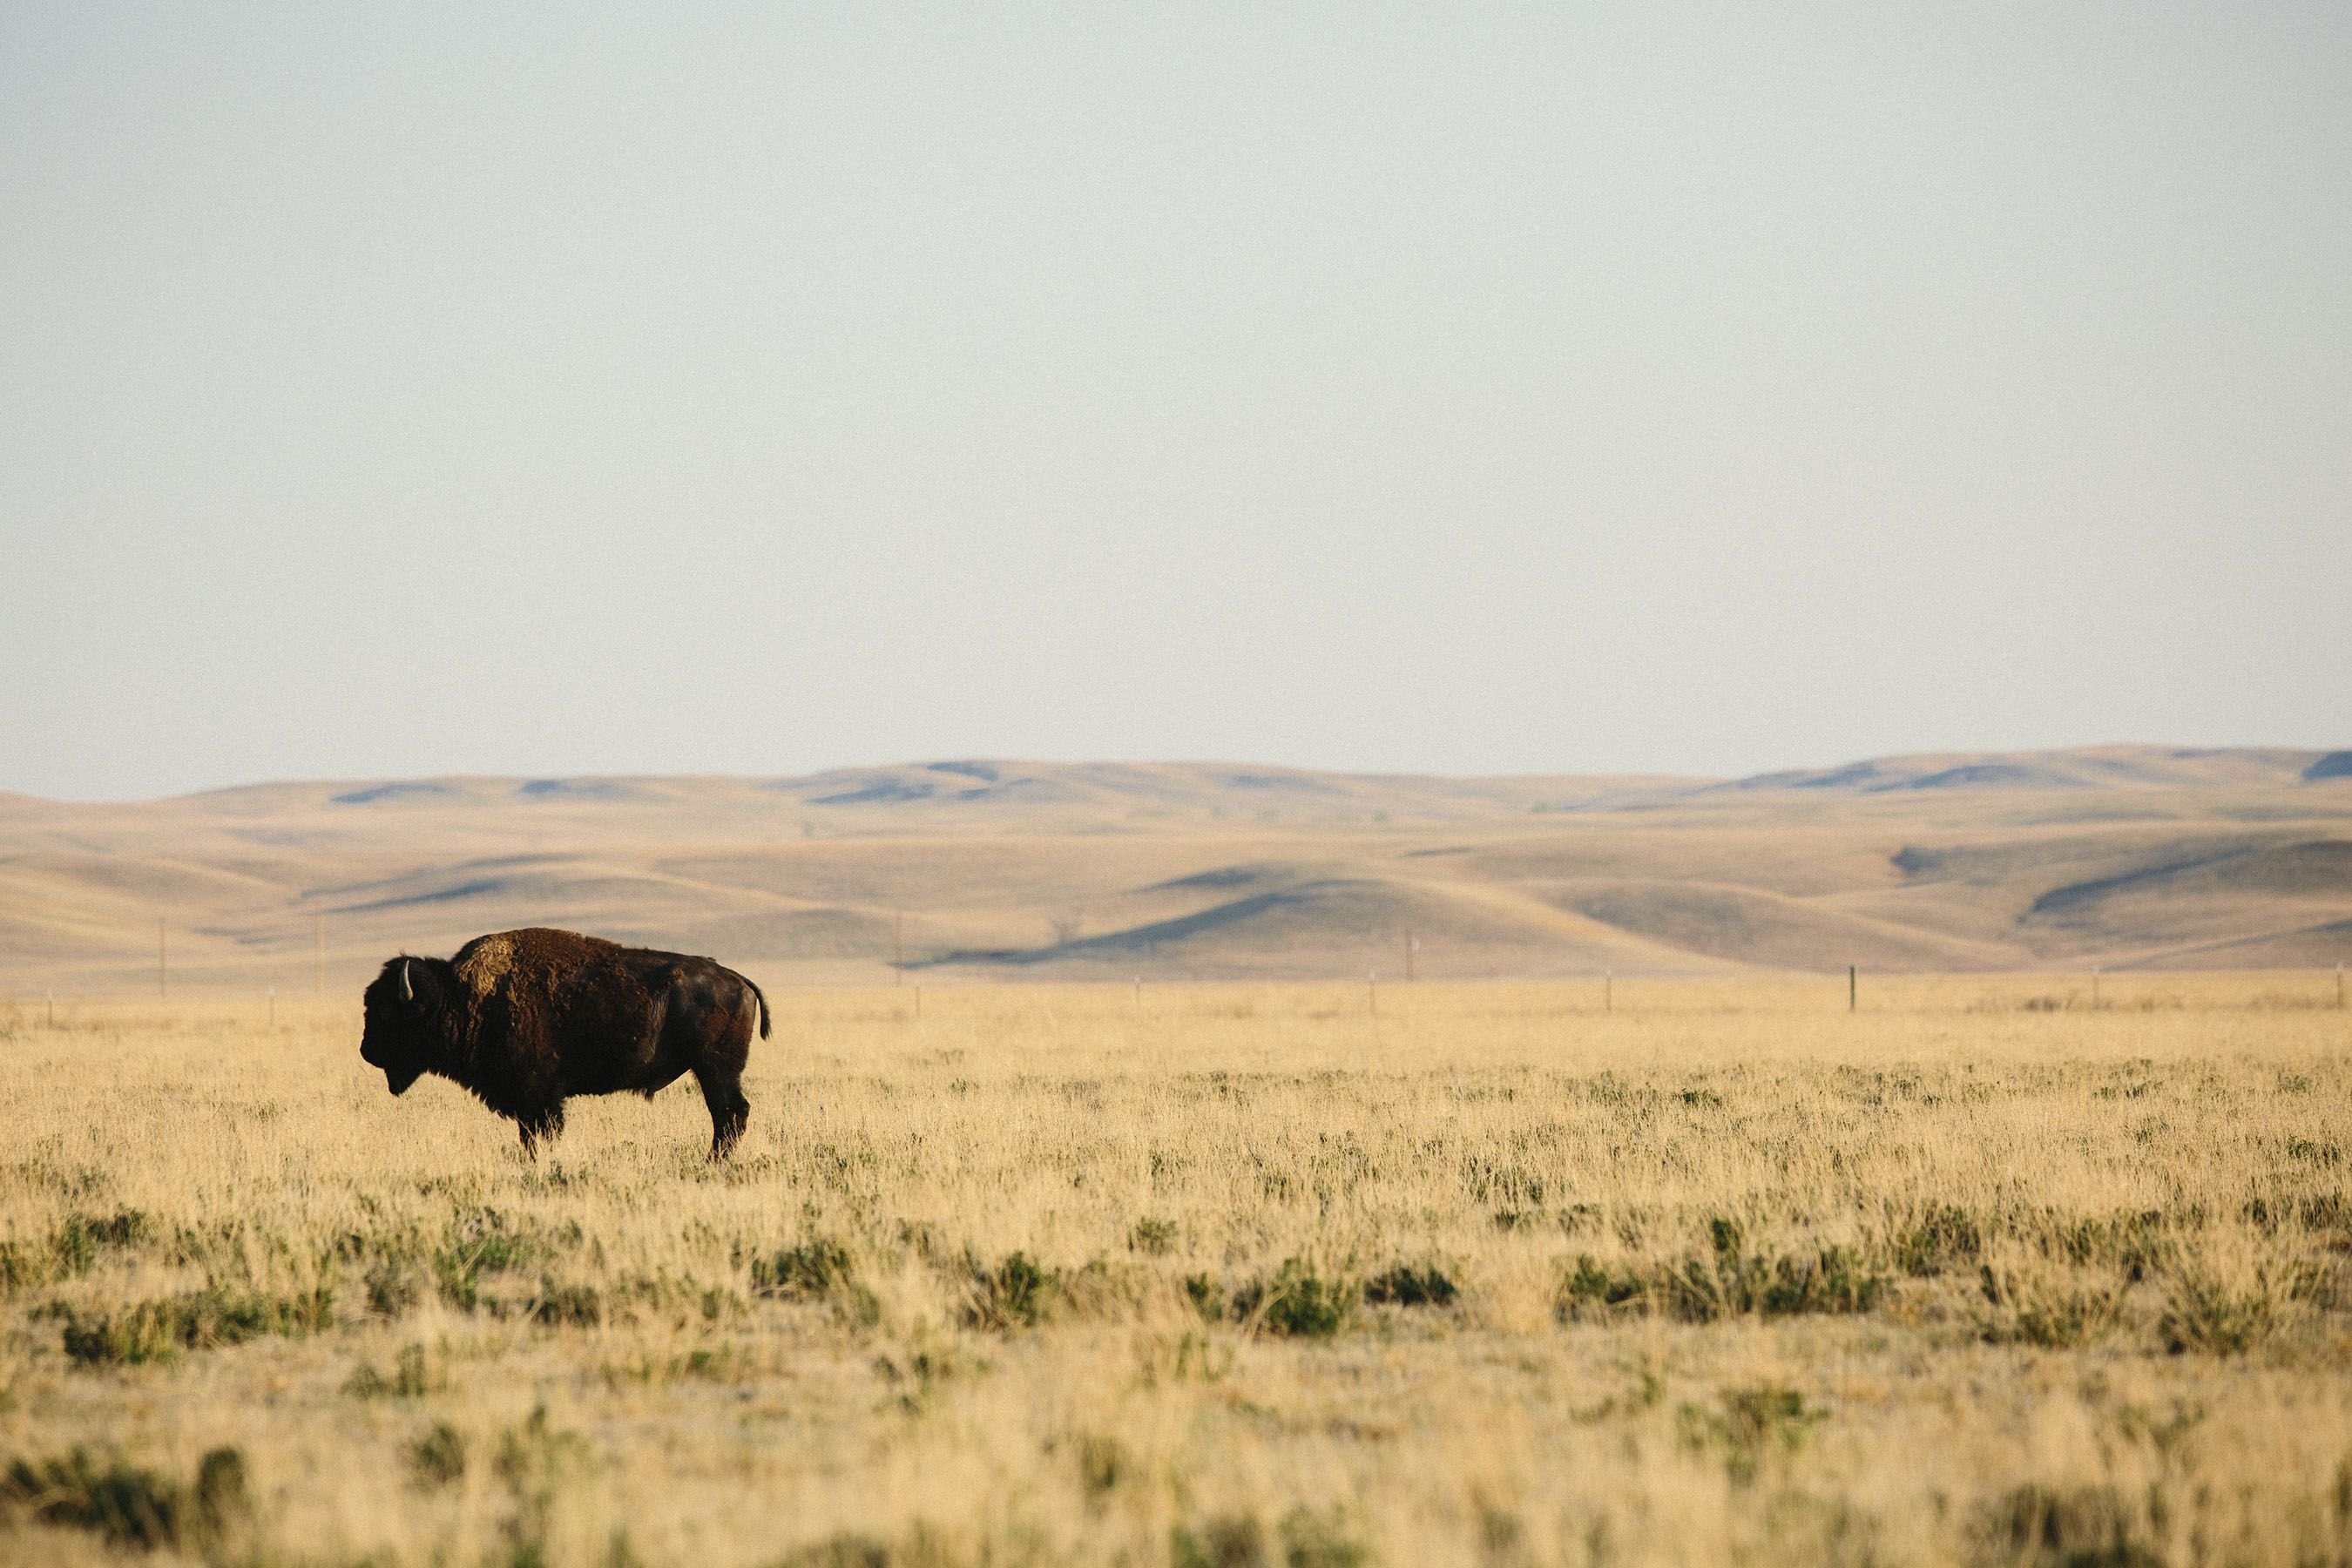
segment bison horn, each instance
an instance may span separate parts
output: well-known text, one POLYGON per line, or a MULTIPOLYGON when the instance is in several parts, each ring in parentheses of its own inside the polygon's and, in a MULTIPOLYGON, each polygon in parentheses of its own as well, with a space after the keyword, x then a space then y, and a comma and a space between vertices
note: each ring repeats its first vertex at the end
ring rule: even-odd
POLYGON ((409 960, 404 959, 401 965, 400 975, 404 1002, 414 1002, 414 991, 409 972, 409 960))

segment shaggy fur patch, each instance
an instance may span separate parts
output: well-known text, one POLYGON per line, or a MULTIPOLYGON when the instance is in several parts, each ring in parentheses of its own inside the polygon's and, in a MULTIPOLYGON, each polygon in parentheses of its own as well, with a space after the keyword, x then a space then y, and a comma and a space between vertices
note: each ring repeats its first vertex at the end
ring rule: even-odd
POLYGON ((478 940, 461 958, 457 966, 459 975, 477 995, 486 995, 497 990, 499 983, 514 968, 515 946, 510 935, 499 934, 478 940))

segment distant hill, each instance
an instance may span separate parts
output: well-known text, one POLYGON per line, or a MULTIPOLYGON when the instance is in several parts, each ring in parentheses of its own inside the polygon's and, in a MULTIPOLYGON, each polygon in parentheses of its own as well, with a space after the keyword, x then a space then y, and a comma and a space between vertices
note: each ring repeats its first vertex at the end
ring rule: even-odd
POLYGON ((2126 747, 1896 757, 1737 779, 1372 775, 1223 763, 1067 763, 959 758, 783 777, 451 778, 268 784, 136 804, 76 804, 0 794, 0 994, 151 984, 160 918, 181 984, 307 989, 323 936, 331 985, 346 990, 394 951, 446 952, 470 933, 536 922, 719 954, 780 981, 883 980, 893 972, 961 978, 1313 976, 1404 970, 1434 976, 1797 969, 2317 965, 2352 959, 2352 752, 2126 747))
POLYGON ((1825 790, 1871 794, 1912 790, 2061 790, 2234 786, 2283 786, 2336 776, 2330 759, 2340 757, 2352 763, 2352 753, 2271 749, 2105 746, 2045 752, 1917 754, 1870 760, 1826 769, 1772 773, 1735 781, 1727 787, 1741 790, 1825 790))

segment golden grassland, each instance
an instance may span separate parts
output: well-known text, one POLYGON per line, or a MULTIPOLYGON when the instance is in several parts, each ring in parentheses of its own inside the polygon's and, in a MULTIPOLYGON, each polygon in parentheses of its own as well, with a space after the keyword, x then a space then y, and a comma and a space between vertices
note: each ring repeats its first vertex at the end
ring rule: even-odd
POLYGON ((0 1004, 0 1561, 429 1564, 914 1564, 1835 1563, 2343 1563, 2352 1559, 2352 1024, 2329 973, 2067 979, 2042 976, 1867 980, 1851 1015, 1843 978, 1613 983, 1484 984, 899 988, 775 994, 777 1034, 752 1057, 752 1128, 731 1164, 706 1164, 707 1119, 694 1092, 575 1102, 564 1141, 532 1164, 508 1127, 436 1079, 395 1102, 356 1057, 356 1009, 280 1000, 0 1004))

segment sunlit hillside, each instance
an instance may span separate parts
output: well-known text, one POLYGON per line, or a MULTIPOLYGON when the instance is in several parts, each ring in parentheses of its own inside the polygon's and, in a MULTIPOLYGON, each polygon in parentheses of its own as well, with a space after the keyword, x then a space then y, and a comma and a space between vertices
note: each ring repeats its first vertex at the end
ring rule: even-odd
POLYGON ((152 802, 90 805, 0 796, 0 993, 150 991, 167 986, 343 990, 394 951, 444 952, 483 930, 545 923, 714 954, 797 980, 1329 977, 1379 973, 1439 977, 1706 973, 1754 969, 1927 971, 2326 966, 2352 957, 2352 752, 2116 747, 2057 752, 1899 758, 1742 780, 1398 777, 1209 764, 1066 764, 955 761, 786 778, 454 779, 268 784, 152 802))

